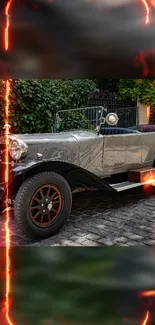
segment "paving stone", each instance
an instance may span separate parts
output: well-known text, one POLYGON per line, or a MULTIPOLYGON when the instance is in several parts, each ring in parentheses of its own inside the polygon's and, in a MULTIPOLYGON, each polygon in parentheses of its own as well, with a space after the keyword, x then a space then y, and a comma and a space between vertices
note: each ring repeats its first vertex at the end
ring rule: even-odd
POLYGON ((121 244, 126 243, 128 239, 124 237, 118 237, 120 238, 116 238, 116 242, 121 244))
POLYGON ((96 240, 100 239, 100 236, 99 236, 95 234, 91 233, 91 234, 86 235, 86 238, 92 240, 92 241, 96 241, 96 240))
MULTIPOLYGON (((71 241, 75 241, 79 239, 79 236, 75 235, 76 234, 72 234, 68 237, 71 241)), ((64 235, 63 233, 63 237, 64 239, 64 235)), ((66 238, 67 238, 67 237, 66 236, 66 238)))
POLYGON ((131 235, 130 239, 135 240, 133 241, 138 241, 139 242, 143 240, 143 237, 139 235, 135 234, 134 234, 132 235, 131 235))
POLYGON ((60 247, 62 245, 58 244, 49 245, 52 247, 58 247, 59 246, 60 247))
POLYGON ((144 240, 144 242, 143 243, 148 246, 152 246, 154 244, 153 240, 149 239, 148 240, 144 240))
POLYGON ((72 246, 72 242, 69 240, 65 239, 61 241, 60 246, 72 246))
POLYGON ((79 237, 88 237, 86 236, 90 234, 88 232, 84 232, 83 230, 83 232, 79 229, 78 231, 77 229, 76 235, 79 237))
POLYGON ((86 246, 90 247, 88 246, 101 246, 103 245, 99 245, 99 244, 100 243, 89 240, 86 239, 82 244, 82 245, 88 247, 86 246))
POLYGON ((132 233, 128 232, 124 232, 124 237, 126 237, 132 240, 138 241, 137 242, 142 240, 144 238, 142 236, 132 233))
POLYGON ((137 243, 137 242, 130 240, 126 243, 128 247, 129 246, 138 246, 137 243))
POLYGON ((79 237, 75 240, 75 244, 76 243, 83 245, 83 244, 86 239, 86 237, 84 236, 80 237, 79 237))
MULTIPOLYGON (((154 211, 155 205, 155 200, 145 196, 140 190, 134 190, 122 193, 98 192, 82 192, 74 195, 72 212, 63 229, 56 235, 50 238, 38 241, 35 241, 23 235, 12 217, 11 222, 12 244, 19 246, 99 246, 107 246, 118 245, 123 246, 144 245, 148 246, 152 245, 153 241, 155 225, 155 215, 154 211)), ((5 222, 4 218, 0 218, 0 245, 5 245, 5 232, 4 230, 5 222)))
POLYGON ((101 240, 100 238, 97 242, 106 246, 111 246, 115 245, 115 241, 109 239, 103 238, 101 240))
POLYGON ((72 247, 76 246, 74 247, 82 247, 82 245, 81 244, 76 242, 72 242, 70 246, 72 247))

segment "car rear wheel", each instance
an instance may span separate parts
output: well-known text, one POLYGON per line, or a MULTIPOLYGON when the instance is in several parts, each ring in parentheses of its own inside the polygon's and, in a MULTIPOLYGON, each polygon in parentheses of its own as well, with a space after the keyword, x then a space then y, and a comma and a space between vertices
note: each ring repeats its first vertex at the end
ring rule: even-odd
POLYGON ((35 238, 41 239, 50 237, 56 233, 61 229, 70 213, 72 205, 72 195, 70 187, 66 180, 58 174, 51 172, 43 172, 33 176, 29 178, 23 183, 18 192, 15 199, 14 210, 15 219, 23 233, 29 234, 35 238))

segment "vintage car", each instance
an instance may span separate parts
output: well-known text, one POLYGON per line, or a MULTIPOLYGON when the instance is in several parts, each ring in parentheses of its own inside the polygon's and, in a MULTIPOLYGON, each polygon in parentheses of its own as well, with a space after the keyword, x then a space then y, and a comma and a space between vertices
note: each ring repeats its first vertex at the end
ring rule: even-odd
MULTIPOLYGON (((6 143, 5 135, 0 138, 1 176, 1 181, 0 188, 2 205, 6 198, 6 192, 9 192, 9 197, 8 204, 13 205, 15 219, 22 231, 37 238, 46 238, 56 233, 64 224, 71 211, 72 205, 72 193, 77 187, 96 188, 102 190, 116 191, 119 192, 146 184, 152 186, 155 175, 155 132, 144 133, 131 129, 125 129, 117 127, 118 121, 118 116, 114 113, 110 113, 104 117, 105 109, 100 107, 94 108, 81 109, 88 112, 93 110, 95 118, 91 118, 93 128, 86 130, 79 129, 60 132, 61 119, 58 113, 56 117, 56 127, 54 131, 48 134, 9 134, 9 153, 10 157, 9 166, 9 184, 7 189, 4 180, 4 169, 6 165, 5 158, 6 143)), ((90 122, 89 114, 86 115, 90 122)), ((81 123, 80 119, 75 122, 81 123)))

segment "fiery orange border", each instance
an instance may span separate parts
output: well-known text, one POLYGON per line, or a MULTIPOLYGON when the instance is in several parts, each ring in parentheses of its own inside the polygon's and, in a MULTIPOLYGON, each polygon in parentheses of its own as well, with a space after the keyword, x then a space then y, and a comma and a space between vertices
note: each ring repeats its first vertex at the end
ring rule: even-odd
MULTIPOLYGON (((6 257, 5 271, 6 275, 5 290, 5 315, 7 322, 7 324, 12 325, 14 325, 11 319, 10 314, 10 304, 11 284, 11 260, 10 256, 11 242, 11 231, 9 226, 10 216, 10 212, 8 208, 8 201, 9 195, 8 191, 9 175, 9 131, 10 133, 9 126, 9 116, 10 102, 11 84, 11 80, 6 80, 5 83, 5 145, 6 149, 5 158, 5 174, 6 196, 6 211, 5 232, 6 257)), ((10 8, 13 0, 9 0, 6 5, 5 9, 5 13, 6 21, 4 33, 4 45, 5 51, 9 51, 9 38, 10 16, 10 8)))
MULTIPOLYGON (((10 217, 10 213, 8 207, 8 199, 9 195, 8 191, 9 173, 9 114, 10 102, 11 84, 11 80, 6 80, 5 83, 5 142, 6 146, 5 163, 5 182, 7 190, 6 201, 6 210, 5 233, 6 255, 6 263, 5 268, 6 276, 5 291, 6 289, 5 296, 5 316, 8 324, 10 325, 14 325, 12 319, 11 321, 10 312, 10 305, 11 283, 11 260, 10 256, 11 244, 11 231, 9 225, 10 217)), ((10 46, 9 39, 10 16, 10 8, 13 0, 9 0, 6 5, 5 9, 5 13, 6 21, 4 35, 4 45, 5 51, 8 51, 10 46)), ((145 23, 147 24, 149 23, 149 19, 150 9, 148 4, 146 0, 141 0, 146 10, 146 18, 145 23)), ((147 311, 144 319, 142 325, 147 325, 147 324, 149 317, 149 311, 147 311)))
POLYGON ((148 24, 150 20, 150 8, 148 2, 145 0, 141 0, 141 2, 142 2, 144 6, 146 11, 146 15, 145 24, 148 24))

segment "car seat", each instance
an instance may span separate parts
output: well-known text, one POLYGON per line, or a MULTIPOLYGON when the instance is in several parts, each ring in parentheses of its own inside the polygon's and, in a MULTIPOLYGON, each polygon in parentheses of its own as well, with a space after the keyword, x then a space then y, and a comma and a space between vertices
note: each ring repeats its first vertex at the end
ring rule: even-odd
POLYGON ((116 134, 114 135, 121 134, 128 134, 139 133, 139 131, 127 128, 113 127, 101 127, 100 134, 103 135, 111 135, 116 134))

